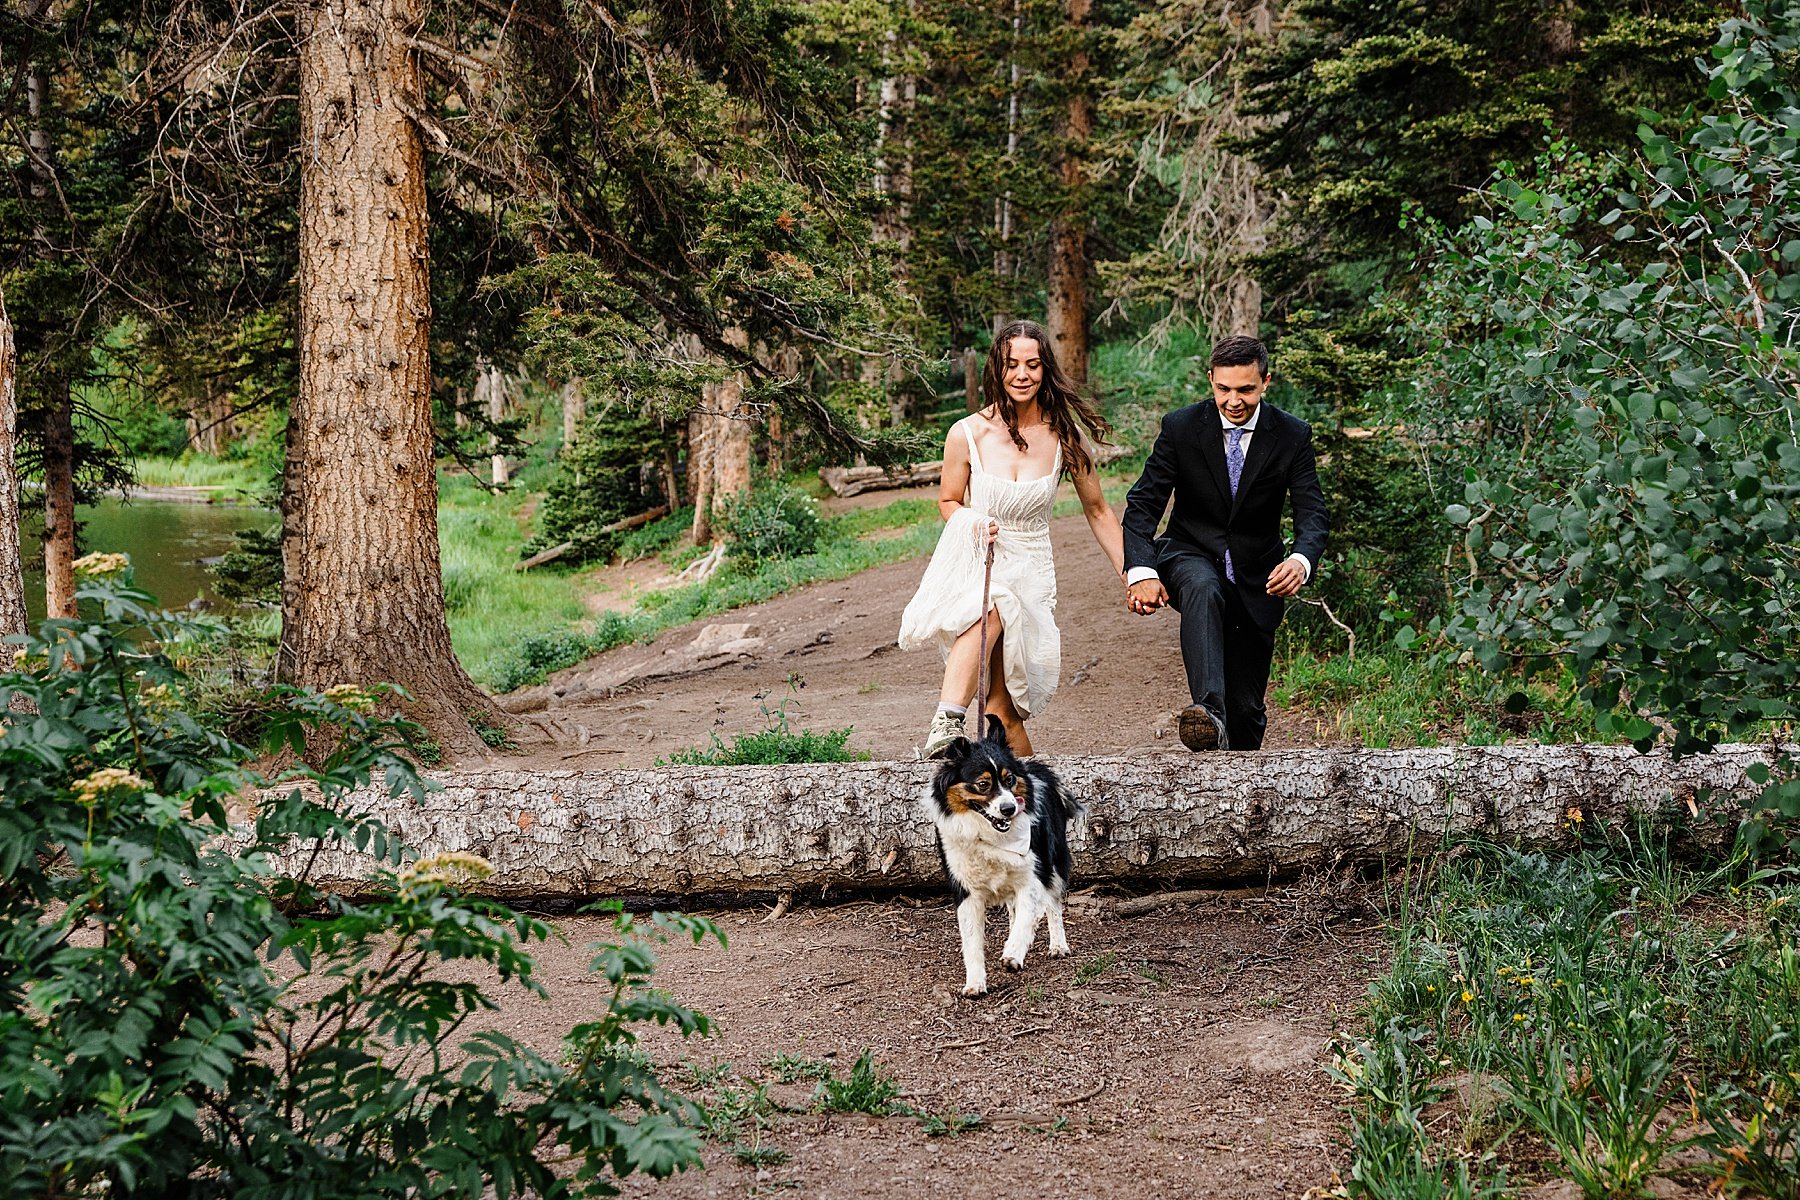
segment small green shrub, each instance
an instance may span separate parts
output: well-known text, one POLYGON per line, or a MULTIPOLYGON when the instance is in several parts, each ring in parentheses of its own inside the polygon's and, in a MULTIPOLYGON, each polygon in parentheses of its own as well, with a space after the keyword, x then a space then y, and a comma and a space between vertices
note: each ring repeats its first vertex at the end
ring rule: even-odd
POLYGON ((833 1074, 822 1080, 815 1094, 814 1105, 818 1110, 826 1112, 859 1113, 882 1116, 895 1112, 900 1089, 894 1077, 875 1063, 872 1050, 864 1049, 847 1076, 841 1078, 833 1074))
POLYGON ((819 548, 823 526, 815 500, 789 485, 763 482, 744 495, 727 499, 719 508, 715 518, 729 537, 727 554, 742 572, 752 572, 766 563, 814 553, 819 548))
POLYGON ((376 1198, 615 1194, 612 1179, 638 1170, 659 1177, 698 1163, 693 1104, 664 1085, 636 1046, 636 1028, 648 1021, 702 1034, 709 1022, 650 986, 653 939, 719 935, 707 921, 659 913, 643 926, 613 908, 613 939, 598 947, 593 967, 605 984, 595 1018, 571 1030, 553 1059, 494 1031, 460 1035, 468 1021, 496 1007, 487 980, 544 994, 527 946, 551 933, 544 923, 462 889, 489 868, 473 855, 450 853, 412 862, 380 822, 358 814, 350 795, 381 777, 392 794, 425 791, 406 754, 418 731, 377 715, 378 692, 346 685, 322 695, 282 691, 263 748, 290 751, 297 765, 270 779, 247 769, 251 750, 200 724, 184 707, 188 681, 166 648, 203 640, 189 622, 156 612, 148 595, 123 586, 88 584, 77 596, 91 619, 48 622, 25 642, 20 668, 0 676, 0 888, 0 1196, 123 1196, 376 1198), (361 849, 382 863, 351 899, 317 892, 306 859, 275 876, 270 859, 314 838, 326 849, 361 849), (232 825, 227 805, 260 791, 254 817, 232 825))
POLYGON ((624 403, 611 403, 584 422, 579 439, 561 454, 539 511, 540 536, 524 546, 526 554, 568 541, 574 546, 562 559, 569 564, 607 559, 627 533, 602 531, 617 521, 654 508, 666 502, 658 477, 674 447, 676 426, 624 403))
POLYGON ((869 754, 849 748, 848 741, 854 730, 852 726, 822 731, 789 729, 787 711, 792 699, 785 699, 772 711, 765 703, 761 709, 769 725, 762 731, 736 734, 729 746, 714 732, 709 747, 679 750, 658 761, 659 765, 732 766, 867 761, 869 754))
POLYGON ((210 568, 216 590, 221 598, 236 603, 270 605, 279 604, 283 572, 279 531, 277 527, 267 530, 249 529, 237 531, 234 536, 238 544, 210 568))

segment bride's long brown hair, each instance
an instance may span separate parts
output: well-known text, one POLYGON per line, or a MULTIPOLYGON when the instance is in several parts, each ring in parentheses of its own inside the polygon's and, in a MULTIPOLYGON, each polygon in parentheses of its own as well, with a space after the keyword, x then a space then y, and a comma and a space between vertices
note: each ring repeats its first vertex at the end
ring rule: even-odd
POLYGON ((1017 407, 1004 386, 1003 377, 1010 344, 1016 337, 1036 340, 1044 375, 1035 399, 1041 414, 1061 444, 1064 472, 1072 476, 1094 470, 1093 462, 1082 435, 1084 429, 1097 445, 1107 443, 1112 433, 1111 427, 1077 385, 1060 368, 1046 330, 1036 322, 1024 320, 1009 323, 996 334, 985 363, 981 389, 986 402, 994 406, 1021 452, 1029 448, 1018 428, 1017 407))

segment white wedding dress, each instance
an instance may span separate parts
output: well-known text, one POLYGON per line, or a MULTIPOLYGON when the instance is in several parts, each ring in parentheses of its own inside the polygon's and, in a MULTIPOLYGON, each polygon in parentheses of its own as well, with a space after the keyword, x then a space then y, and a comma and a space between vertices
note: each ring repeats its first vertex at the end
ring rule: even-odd
POLYGON ((985 472, 967 418, 957 424, 970 444, 970 478, 965 505, 946 524, 917 591, 903 613, 897 645, 904 651, 934 645, 944 657, 957 638, 979 622, 985 551, 979 535, 988 517, 999 523, 989 603, 1003 621, 1002 660, 1005 683, 1015 708, 1023 718, 1041 712, 1056 690, 1060 672, 1060 633, 1055 623, 1056 581, 1048 526, 1063 461, 1059 445, 1051 472, 1038 479, 1014 481, 985 472))

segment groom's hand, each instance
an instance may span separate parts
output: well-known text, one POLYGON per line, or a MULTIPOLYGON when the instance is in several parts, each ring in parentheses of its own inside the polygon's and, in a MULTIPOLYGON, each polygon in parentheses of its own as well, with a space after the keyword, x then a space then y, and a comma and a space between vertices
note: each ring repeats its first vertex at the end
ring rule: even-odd
POLYGON ((1127 587, 1127 605, 1130 611, 1142 615, 1150 614, 1169 604, 1169 597, 1160 579, 1149 578, 1127 587))
POLYGON ((1281 563, 1271 572, 1266 585, 1267 594, 1282 598, 1291 598, 1297 594, 1306 581, 1307 575, 1305 568, 1290 558, 1281 563))

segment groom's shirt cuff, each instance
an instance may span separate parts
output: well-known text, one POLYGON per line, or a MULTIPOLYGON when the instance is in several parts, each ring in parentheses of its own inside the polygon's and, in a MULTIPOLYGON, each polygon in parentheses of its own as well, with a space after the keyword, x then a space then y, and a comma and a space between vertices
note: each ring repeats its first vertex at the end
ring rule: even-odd
MULTIPOLYGON (((1126 579, 1127 586, 1131 586, 1141 581, 1151 579, 1160 579, 1157 569, 1151 567, 1139 566, 1128 569, 1126 579)), ((1302 566, 1305 573, 1304 582, 1310 583, 1314 568, 1312 562, 1303 554, 1295 553, 1289 556, 1289 560, 1297 560, 1302 566)))

